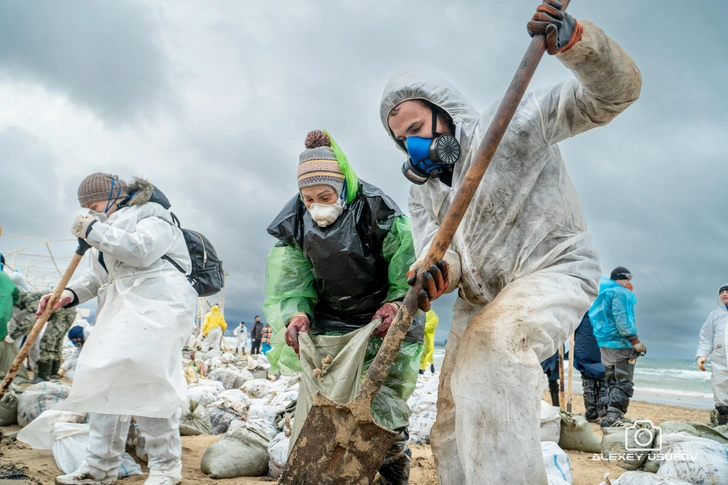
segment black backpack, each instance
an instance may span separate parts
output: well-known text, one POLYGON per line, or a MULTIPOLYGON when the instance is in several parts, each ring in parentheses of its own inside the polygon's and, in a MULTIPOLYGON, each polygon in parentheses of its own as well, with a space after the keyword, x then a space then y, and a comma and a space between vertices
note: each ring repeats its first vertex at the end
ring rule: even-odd
POLYGON ((224 286, 224 275, 222 262, 218 257, 214 248, 208 239, 197 231, 182 228, 179 219, 171 212, 173 223, 182 231, 191 261, 191 271, 187 275, 182 267, 166 255, 162 257, 186 276, 200 297, 210 296, 219 292, 224 286))

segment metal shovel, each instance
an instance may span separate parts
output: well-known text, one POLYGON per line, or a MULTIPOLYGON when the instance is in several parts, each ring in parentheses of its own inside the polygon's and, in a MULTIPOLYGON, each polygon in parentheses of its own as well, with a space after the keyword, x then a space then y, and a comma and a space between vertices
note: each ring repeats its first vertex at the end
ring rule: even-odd
MULTIPOLYGON (((395 433, 376 424, 371 417, 371 401, 380 390, 415 315, 418 305, 417 295, 423 287, 422 277, 418 277, 416 284, 411 287, 374 360, 365 376, 358 396, 347 405, 336 403, 318 392, 279 481, 283 485, 370 485, 395 439, 395 433)), ((546 49, 544 35, 535 35, 532 40, 478 150, 474 161, 469 168, 427 255, 423 266, 427 267, 442 259, 468 207, 546 49)), ((562 1, 565 10, 568 2, 562 1)))

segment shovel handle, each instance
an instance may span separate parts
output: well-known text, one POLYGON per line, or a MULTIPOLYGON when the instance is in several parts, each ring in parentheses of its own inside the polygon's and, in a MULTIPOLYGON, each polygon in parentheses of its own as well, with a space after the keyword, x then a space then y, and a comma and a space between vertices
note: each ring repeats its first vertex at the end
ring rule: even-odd
MULTIPOLYGON (((423 266, 428 267, 443 258, 452 241, 454 235, 516 111, 538 65, 546 49, 545 36, 535 34, 491 122, 472 163, 468 169, 443 221, 425 258, 423 266)), ((355 401, 371 401, 379 391, 399 350, 418 308, 417 294, 423 288, 422 279, 418 277, 416 284, 411 287, 405 297, 402 305, 385 338, 381 347, 365 376, 355 401)), ((563 5, 562 11, 566 10, 570 0, 561 0, 563 5)))
POLYGON ((67 286, 70 280, 82 259, 85 252, 89 247, 87 242, 79 238, 79 245, 68 266, 54 290, 50 299, 41 315, 36 321, 28 335, 26 340, 0 385, 0 399, 2 399, 28 354, 33 346, 45 324, 52 314, 55 303, 59 300, 62 293, 67 286))

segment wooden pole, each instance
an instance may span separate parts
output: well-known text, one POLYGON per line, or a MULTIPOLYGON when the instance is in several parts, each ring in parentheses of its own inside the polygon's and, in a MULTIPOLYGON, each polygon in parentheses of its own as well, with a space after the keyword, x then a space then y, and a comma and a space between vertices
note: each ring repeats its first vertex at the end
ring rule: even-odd
POLYGON ((565 402, 564 376, 564 349, 563 345, 559 345, 558 358, 559 382, 559 407, 563 407, 565 402))
POLYGON ((568 391, 566 405, 567 412, 572 412, 573 388, 574 361, 574 351, 575 335, 572 333, 570 337, 569 358, 568 391))

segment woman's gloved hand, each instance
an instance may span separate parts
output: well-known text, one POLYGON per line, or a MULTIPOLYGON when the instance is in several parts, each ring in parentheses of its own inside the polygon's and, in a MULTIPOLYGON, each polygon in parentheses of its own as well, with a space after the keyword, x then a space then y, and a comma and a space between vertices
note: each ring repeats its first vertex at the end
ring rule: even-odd
POLYGON ((287 345, 293 348, 293 349, 298 356, 299 353, 298 333, 307 333, 310 329, 310 321, 308 317, 304 315, 297 315, 290 320, 285 333, 285 340, 287 345))
POLYGON ((399 310, 399 305, 393 302, 387 302, 376 312, 372 320, 381 320, 381 324, 374 330, 374 335, 381 338, 385 337, 391 325, 399 310))
POLYGON ((71 232, 74 236, 80 239, 86 239, 89 228, 89 226, 95 222, 97 222, 95 218, 90 215, 78 215, 75 219, 72 225, 71 232))
POLYGON ((423 278, 423 288, 418 294, 418 306, 422 311, 426 312, 430 310, 431 302, 438 298, 448 289, 449 283, 449 266, 446 261, 441 260, 431 266, 426 270, 419 268, 411 270, 407 273, 407 283, 413 287, 418 278, 423 278))
POLYGON ((545 35, 547 48, 547 52, 551 55, 565 52, 568 50, 581 39, 583 31, 582 25, 575 20, 572 16, 567 13, 562 11, 563 7, 562 3, 558 0, 544 0, 543 4, 538 7, 531 20, 527 25, 527 30, 531 37, 541 34, 545 35))

